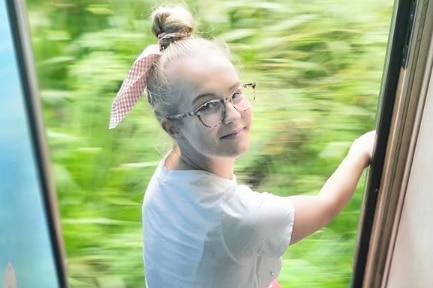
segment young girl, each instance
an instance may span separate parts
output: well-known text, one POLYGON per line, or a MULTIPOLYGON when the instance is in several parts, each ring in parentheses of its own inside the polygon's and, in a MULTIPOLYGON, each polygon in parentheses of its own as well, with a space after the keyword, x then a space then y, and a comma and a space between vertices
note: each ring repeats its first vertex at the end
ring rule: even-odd
POLYGON ((237 183, 234 171, 235 159, 248 151, 252 117, 251 102, 254 98, 255 82, 242 83, 225 47, 213 41, 193 36, 194 22, 190 13, 183 7, 161 7, 152 13, 153 25, 152 29, 158 40, 158 44, 147 47, 133 65, 113 104, 110 128, 114 128, 131 109, 144 90, 162 129, 174 140, 175 146, 160 162, 146 190, 143 206, 144 254, 147 288, 171 287, 196 288, 254 288, 279 287, 276 280, 281 268, 281 257, 288 247, 323 227, 341 211, 351 198, 363 170, 370 163, 375 136, 374 132, 366 133, 353 143, 348 154, 317 195, 282 197, 263 192, 259 193, 237 183))

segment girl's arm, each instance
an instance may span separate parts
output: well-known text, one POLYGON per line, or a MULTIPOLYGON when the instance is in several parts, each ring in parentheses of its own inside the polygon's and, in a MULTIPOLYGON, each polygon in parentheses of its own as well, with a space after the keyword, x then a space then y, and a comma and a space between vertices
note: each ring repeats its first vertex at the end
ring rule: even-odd
POLYGON ((351 198, 354 192, 363 171, 369 165, 372 156, 375 139, 375 131, 364 134, 354 141, 347 155, 321 189, 317 195, 304 195, 290 196, 293 202, 295 209, 295 218, 293 231, 291 239, 291 244, 295 243, 320 229, 331 221, 344 208, 351 198))

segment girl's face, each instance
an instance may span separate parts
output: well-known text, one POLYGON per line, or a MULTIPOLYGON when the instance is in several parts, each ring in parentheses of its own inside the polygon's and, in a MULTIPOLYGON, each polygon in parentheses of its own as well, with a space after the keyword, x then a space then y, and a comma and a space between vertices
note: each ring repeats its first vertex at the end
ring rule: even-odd
MULTIPOLYGON (((184 57, 171 64, 166 72, 168 77, 178 82, 181 95, 178 103, 180 114, 194 111, 202 105, 212 100, 231 99, 234 92, 241 84, 236 70, 230 61, 224 56, 218 53, 207 55, 203 53, 192 57, 184 57)), ((252 115, 251 108, 246 110, 236 109, 229 100, 225 102, 225 113, 220 124, 210 127, 206 127, 197 116, 185 117, 178 128, 177 141, 183 153, 197 153, 208 159, 218 157, 236 157, 246 152, 249 146, 249 134, 252 122, 252 115)), ((198 155, 185 155, 194 157, 198 155)))

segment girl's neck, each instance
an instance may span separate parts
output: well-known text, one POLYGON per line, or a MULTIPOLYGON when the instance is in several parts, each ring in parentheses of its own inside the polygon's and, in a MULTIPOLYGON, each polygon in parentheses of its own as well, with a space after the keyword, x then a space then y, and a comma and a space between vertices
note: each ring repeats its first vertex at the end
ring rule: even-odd
POLYGON ((173 170, 203 170, 217 175, 220 177, 228 179, 232 179, 233 177, 234 158, 211 157, 205 157, 196 153, 193 157, 181 153, 180 149, 176 146, 169 154, 166 161, 166 167, 173 170))

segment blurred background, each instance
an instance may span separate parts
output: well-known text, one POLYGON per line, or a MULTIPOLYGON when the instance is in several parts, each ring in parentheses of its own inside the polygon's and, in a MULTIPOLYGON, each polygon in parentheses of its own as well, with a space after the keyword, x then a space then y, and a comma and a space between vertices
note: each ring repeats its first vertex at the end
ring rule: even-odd
MULTIPOLYGON (((161 4, 180 3, 143 0, 26 0, 47 134, 56 184, 67 256, 70 287, 144 287, 142 255, 141 203, 147 183, 159 160, 172 145, 159 127, 145 100, 141 101, 116 130, 107 130, 111 104, 131 64, 145 47, 157 41, 150 31, 149 15, 153 9, 161 4)), ((261 1, 253 0, 184 0, 198 20, 200 34, 227 42, 233 51, 234 61, 241 70, 241 78, 244 82, 257 81, 257 99, 254 105, 254 126, 252 146, 249 154, 238 160, 237 177, 259 190, 284 195, 316 193, 344 156, 353 140, 364 132, 375 128, 376 114, 393 4, 391 0, 313 0, 304 2, 292 0, 261 1)), ((279 279, 283 287, 348 287, 350 282, 365 175, 351 203, 330 225, 287 250, 279 279)))

